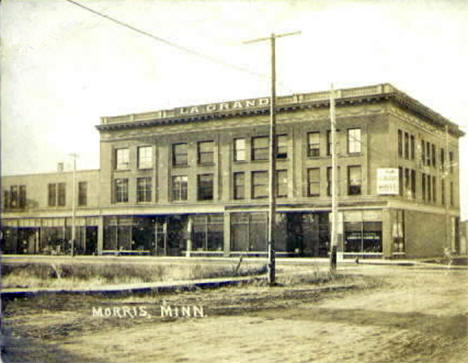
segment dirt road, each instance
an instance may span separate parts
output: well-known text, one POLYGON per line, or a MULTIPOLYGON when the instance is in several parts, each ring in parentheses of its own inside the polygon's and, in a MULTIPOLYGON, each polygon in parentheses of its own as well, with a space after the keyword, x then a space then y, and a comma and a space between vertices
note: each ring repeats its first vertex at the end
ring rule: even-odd
POLYGON ((347 268, 342 272, 349 277, 332 283, 359 286, 357 288, 335 292, 318 293, 309 285, 299 285, 270 288, 262 286, 249 286, 166 295, 115 298, 64 296, 9 302, 5 310, 4 323, 9 335, 4 360, 8 362, 202 362, 373 362, 438 362, 461 363, 468 362, 468 279, 466 270, 436 270, 417 267, 357 266, 347 268), (194 315, 193 307, 202 307, 204 317, 180 317, 182 309, 194 315), (165 317, 161 318, 161 304, 165 306, 165 317))

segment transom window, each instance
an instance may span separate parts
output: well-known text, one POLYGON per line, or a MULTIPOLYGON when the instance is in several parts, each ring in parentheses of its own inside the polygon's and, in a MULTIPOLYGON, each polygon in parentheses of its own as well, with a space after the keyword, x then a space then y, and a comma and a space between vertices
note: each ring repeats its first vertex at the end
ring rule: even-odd
POLYGON ((140 146, 142 147, 138 147, 138 168, 141 169, 148 169, 152 168, 153 158, 153 150, 152 146, 140 146))
POLYGON ((201 142, 198 142, 198 163, 201 164, 210 164, 214 162, 214 142, 212 141, 205 141, 201 142))
POLYGON ((150 177, 143 177, 141 178, 137 178, 137 202, 151 202, 152 194, 152 178, 150 177))
POLYGON ((172 179, 172 198, 174 201, 178 201, 187 200, 187 194, 188 187, 187 176, 173 176, 172 179))
POLYGON ((252 160, 268 160, 269 158, 269 138, 267 137, 254 137, 252 140, 252 160))
POLYGON ((320 155, 320 136, 319 132, 311 132, 309 133, 308 134, 308 144, 307 155, 310 157, 319 157, 320 155))
MULTIPOLYGON (((348 153, 352 154, 353 153, 361 153, 361 129, 359 128, 356 128, 352 129, 348 129, 348 153)), ((408 134, 405 133, 405 145, 407 141, 408 134)))
POLYGON ((188 157, 187 144, 185 143, 181 143, 179 144, 173 144, 172 147, 172 153, 173 165, 176 166, 183 166, 188 165, 188 157))
POLYGON ((237 138, 235 139, 234 140, 234 161, 245 161, 246 159, 246 140, 243 138, 237 138))
POLYGON ((119 170, 125 170, 129 169, 129 149, 127 148, 123 148, 121 149, 117 149, 116 152, 116 169, 119 170))

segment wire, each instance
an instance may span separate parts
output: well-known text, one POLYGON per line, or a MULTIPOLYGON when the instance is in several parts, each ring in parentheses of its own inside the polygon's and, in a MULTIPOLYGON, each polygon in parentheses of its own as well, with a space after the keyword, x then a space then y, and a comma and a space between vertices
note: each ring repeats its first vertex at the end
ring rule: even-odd
POLYGON ((206 60, 228 67, 232 68, 239 71, 248 73, 255 76, 263 78, 270 78, 265 74, 260 73, 247 69, 247 68, 228 63, 221 60, 212 56, 204 54, 198 51, 181 45, 173 42, 140 29, 133 26, 110 16, 97 11, 72 0, 64 0, 96 15, 104 18, 114 23, 127 28, 133 31, 148 37, 152 39, 182 51, 206 60))

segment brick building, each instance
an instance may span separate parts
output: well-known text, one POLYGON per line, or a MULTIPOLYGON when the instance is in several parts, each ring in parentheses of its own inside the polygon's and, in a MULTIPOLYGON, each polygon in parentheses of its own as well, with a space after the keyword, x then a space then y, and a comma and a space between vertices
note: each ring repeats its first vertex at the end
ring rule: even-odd
MULTIPOLYGON (((141 251, 156 255, 180 255, 186 252, 188 238, 192 242, 191 254, 210 255, 265 254, 267 238, 269 114, 269 98, 260 98, 202 105, 145 113, 102 118, 97 128, 100 133, 100 170, 77 172, 76 187, 77 201, 77 245, 82 252, 141 251)), ((459 251, 458 227, 459 203, 458 140, 463 134, 455 124, 388 84, 338 90, 336 96, 339 186, 339 248, 346 256, 407 257, 442 255, 445 247, 459 251), (394 171, 399 185, 394 195, 384 189, 380 175, 394 171)), ((328 91, 277 97, 277 204, 276 249, 280 255, 326 256, 329 248, 330 181, 331 175, 329 103, 328 91)), ((4 252, 21 252, 24 244, 27 252, 41 252, 56 240, 69 240, 71 231, 71 173, 2 177, 4 252)))

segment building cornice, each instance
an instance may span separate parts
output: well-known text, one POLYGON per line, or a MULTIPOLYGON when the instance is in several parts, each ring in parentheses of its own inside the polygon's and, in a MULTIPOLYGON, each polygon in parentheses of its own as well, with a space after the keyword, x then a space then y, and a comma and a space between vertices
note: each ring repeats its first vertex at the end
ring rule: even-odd
MULTIPOLYGON (((109 131, 129 129, 207 121, 226 118, 243 117, 268 114, 270 109, 268 97, 190 106, 144 113, 107 117, 101 117, 101 124, 95 127, 100 131, 109 131)), ((369 104, 389 101, 438 128, 443 128, 447 125, 451 134, 460 137, 464 135, 457 125, 389 84, 378 84, 380 85, 335 90, 336 107, 342 107, 361 104, 369 104)), ((277 112, 281 113, 311 109, 329 108, 329 91, 320 92, 297 94, 277 97, 277 112)))

